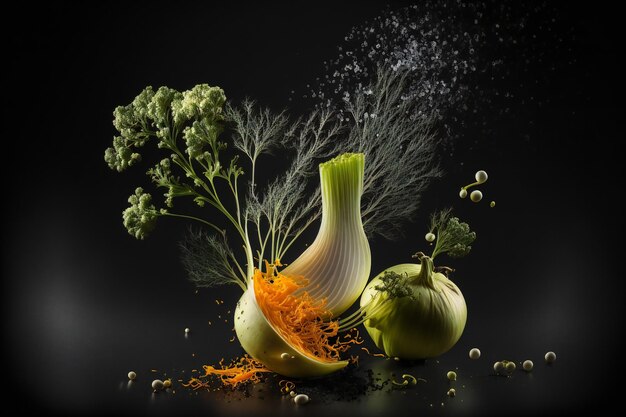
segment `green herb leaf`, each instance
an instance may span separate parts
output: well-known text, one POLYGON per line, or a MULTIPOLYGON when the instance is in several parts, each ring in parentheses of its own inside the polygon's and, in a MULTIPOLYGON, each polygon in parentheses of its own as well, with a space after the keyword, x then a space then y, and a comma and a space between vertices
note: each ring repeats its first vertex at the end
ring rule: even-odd
POLYGON ((451 209, 446 209, 431 215, 431 221, 430 232, 436 234, 436 243, 431 258, 435 258, 439 254, 444 253, 453 258, 459 258, 467 255, 471 250, 471 245, 476 238, 476 233, 471 231, 468 224, 460 221, 457 217, 451 216, 451 209))

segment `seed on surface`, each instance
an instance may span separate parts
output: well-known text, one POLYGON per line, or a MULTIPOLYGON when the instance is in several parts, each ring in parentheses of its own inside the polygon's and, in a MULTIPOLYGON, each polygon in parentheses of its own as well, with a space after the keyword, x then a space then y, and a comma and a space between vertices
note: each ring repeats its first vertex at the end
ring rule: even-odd
POLYGON ((455 397, 456 395, 456 390, 453 388, 452 388, 447 391, 447 395, 450 397, 455 397))
POLYGON ((309 396, 305 394, 299 394, 294 397, 294 401, 296 405, 303 405, 309 402, 310 400, 309 396))
POLYGON ((294 391, 290 391, 289 394, 291 397, 294 397, 298 394, 294 391))
POLYGON ((136 379, 137 376, 135 372, 134 371, 130 371, 129 373, 128 371, 128 379, 132 381, 136 379))
POLYGON ((515 371, 516 370, 516 366, 514 362, 509 362, 506 364, 506 368, 507 372, 511 373, 515 371))
POLYGON ((171 379, 168 379, 163 382, 163 387, 166 388, 170 388, 172 385, 171 379))
POLYGON ((406 383, 407 382, 409 384, 416 385, 417 383, 417 377, 416 379, 413 375, 407 374, 403 374, 402 377, 406 383))
POLYGON ((525 360, 522 365, 523 369, 528 372, 529 372, 533 369, 534 365, 532 361, 530 360, 525 360))
POLYGON ((469 352, 469 357, 474 360, 479 359, 481 355, 481 351, 477 348, 472 348, 469 352))
POLYGON ((490 207, 492 208, 496 206, 496 202, 495 201, 491 201, 490 203, 490 207))
POLYGON ((494 371, 497 373, 501 372, 504 368, 504 364, 502 362, 498 361, 499 362, 495 362, 493 366, 494 371))
POLYGON ((466 198, 468 193, 466 192, 468 191, 464 188, 462 188, 459 193, 460 198, 466 198))
POLYGON ((452 371, 449 371, 447 374, 447 376, 448 380, 452 381, 456 381, 457 377, 457 376, 456 372, 452 371))
POLYGON ((164 385, 163 381, 157 379, 153 381, 151 385, 154 391, 160 391, 162 388, 163 390, 164 385))
POLYGON ((476 203, 480 201, 481 201, 483 196, 481 191, 478 190, 474 190, 470 195, 470 197, 471 201, 476 203))
POLYGON ((545 359, 546 363, 553 363, 556 359, 556 355, 554 352, 550 351, 545 354, 545 359))
POLYGON ((434 234, 431 232, 430 232, 425 235, 425 240, 428 242, 433 242, 436 238, 435 234, 434 234))
POLYGON ((185 328, 184 331, 186 334, 190 333, 190 328, 185 328))
POLYGON ((285 352, 286 353, 282 353, 281 355, 281 359, 285 360, 290 358, 290 355, 289 354, 285 352))

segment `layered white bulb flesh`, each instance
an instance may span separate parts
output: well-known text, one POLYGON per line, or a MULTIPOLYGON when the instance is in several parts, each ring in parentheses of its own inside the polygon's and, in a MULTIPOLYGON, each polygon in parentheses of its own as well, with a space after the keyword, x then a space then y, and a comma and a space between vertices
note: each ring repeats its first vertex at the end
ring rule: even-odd
POLYGON ((319 165, 322 197, 322 218, 318 235, 312 244, 282 272, 286 275, 299 275, 305 277, 309 283, 306 289, 315 299, 327 299, 326 309, 336 317, 349 308, 359 297, 368 282, 371 266, 371 256, 369 244, 363 228, 360 206, 363 189, 364 154, 345 154, 319 165))

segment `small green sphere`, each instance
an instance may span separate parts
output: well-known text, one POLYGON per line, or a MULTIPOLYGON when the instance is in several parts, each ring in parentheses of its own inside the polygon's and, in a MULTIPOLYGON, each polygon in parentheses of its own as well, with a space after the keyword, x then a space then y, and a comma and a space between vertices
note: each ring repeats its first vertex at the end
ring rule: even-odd
POLYGON ((469 357, 474 360, 479 359, 481 355, 481 351, 477 348, 472 348, 469 352, 469 357))
POLYGON ((534 365, 532 361, 530 360, 525 360, 522 366, 524 371, 529 372, 533 369, 534 365))
POLYGON ((483 197, 483 196, 482 192, 478 190, 474 190, 470 195, 470 197, 471 201, 476 203, 481 201, 483 197))
POLYGON ((487 181, 488 177, 488 176, 485 170, 480 170, 476 172, 475 177, 476 181, 481 184, 487 181))
POLYGON ((515 371, 516 369, 516 364, 513 362, 509 362, 506 364, 506 368, 507 372, 511 373, 515 371))
POLYGON ((153 381, 151 385, 153 390, 156 392, 157 391, 159 391, 164 388, 164 384, 162 380, 157 379, 153 381))
POLYGON ((553 363, 556 359, 556 355, 554 352, 550 351, 545 354, 545 359, 546 363, 553 363))
POLYGON ((307 404, 310 400, 309 396, 305 394, 299 394, 294 397, 294 401, 296 405, 302 405, 307 404))

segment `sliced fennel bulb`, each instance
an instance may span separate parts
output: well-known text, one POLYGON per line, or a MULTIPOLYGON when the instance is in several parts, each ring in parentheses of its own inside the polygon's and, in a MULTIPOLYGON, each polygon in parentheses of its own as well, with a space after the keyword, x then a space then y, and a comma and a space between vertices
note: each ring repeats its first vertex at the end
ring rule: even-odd
POLYGON ((364 154, 344 154, 319 166, 322 196, 322 219, 318 234, 314 242, 294 261, 282 272, 287 275, 302 275, 310 282, 306 290, 316 299, 327 299, 326 309, 336 316, 348 309, 360 295, 367 283, 371 267, 371 256, 369 244, 363 228, 360 206, 363 188, 364 154))
MULTIPOLYGON (((320 165, 322 200, 322 219, 319 232, 313 244, 298 258, 280 273, 286 276, 302 276, 308 283, 304 289, 316 300, 327 300, 324 309, 331 315, 338 315, 355 302, 366 285, 370 271, 371 259, 369 245, 362 226, 360 210, 360 200, 363 184, 364 154, 345 154, 320 165)), ((268 369, 289 377, 319 376, 333 372, 346 366, 349 362, 321 360, 310 353, 301 351, 280 334, 290 329, 278 329, 264 314, 259 302, 259 295, 255 287, 255 279, 251 277, 246 291, 238 303, 235 312, 235 330, 241 345, 251 356, 265 365, 268 369)))
POLYGON ((349 361, 324 362, 305 354, 292 346, 286 339, 282 337, 264 315, 256 300, 253 282, 250 282, 247 290, 238 302, 235 312, 235 330, 240 343, 247 353, 255 359, 261 362, 270 370, 285 376, 297 378, 301 377, 322 376, 344 368, 349 361))

